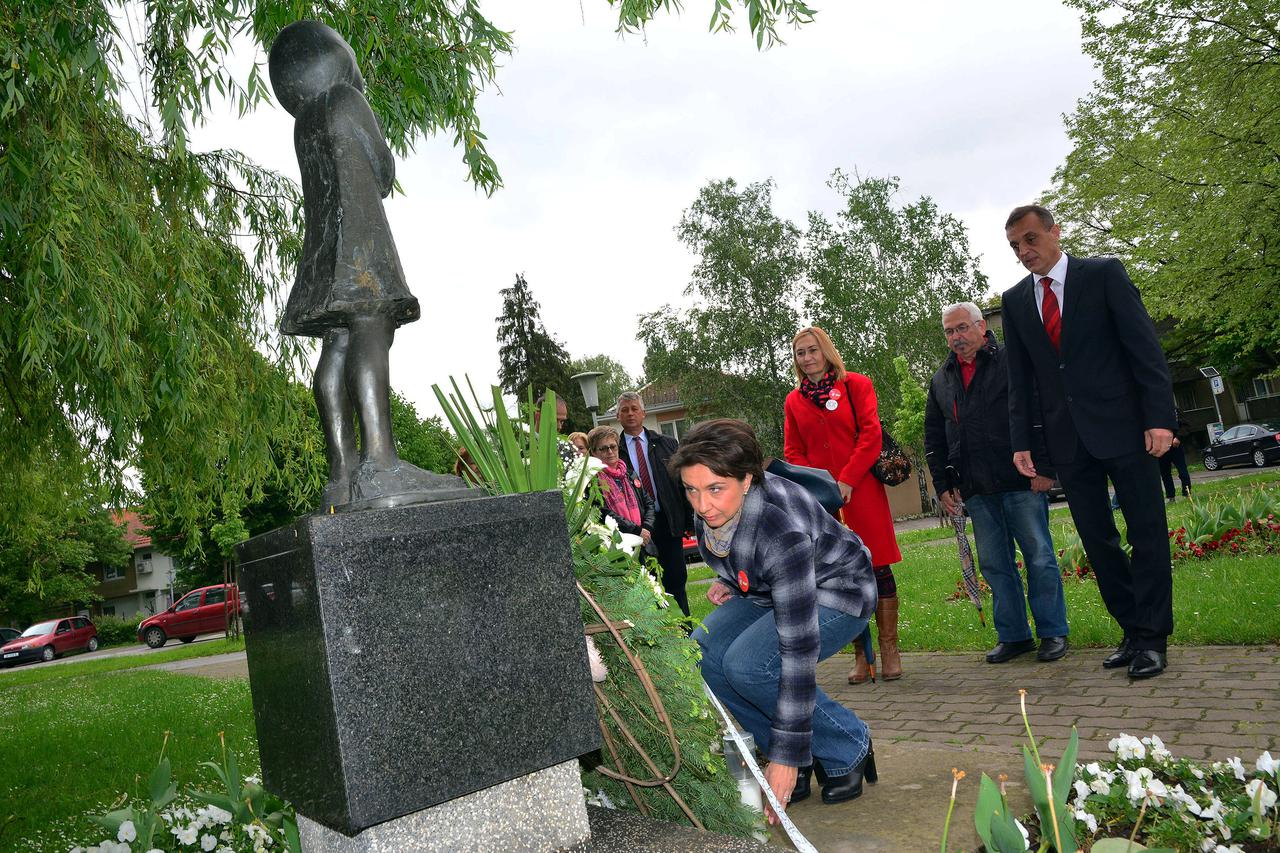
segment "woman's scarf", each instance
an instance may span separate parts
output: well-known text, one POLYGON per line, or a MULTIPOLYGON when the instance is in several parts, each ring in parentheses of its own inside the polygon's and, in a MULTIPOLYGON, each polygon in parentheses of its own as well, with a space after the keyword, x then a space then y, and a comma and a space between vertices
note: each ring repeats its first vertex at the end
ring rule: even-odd
POLYGON ((729 556, 732 539, 742 515, 741 507, 733 517, 717 528, 712 528, 704 523, 703 534, 703 543, 711 553, 720 558, 729 556))
POLYGON ((816 384, 806 377, 801 380, 799 387, 800 393, 809 399, 815 406, 824 407, 835 384, 835 374, 833 370, 824 373, 820 381, 816 384))
POLYGON ((620 458, 614 464, 603 469, 597 475, 601 483, 607 511, 636 525, 641 525, 642 519, 639 504, 634 489, 626 482, 627 470, 624 461, 620 458))

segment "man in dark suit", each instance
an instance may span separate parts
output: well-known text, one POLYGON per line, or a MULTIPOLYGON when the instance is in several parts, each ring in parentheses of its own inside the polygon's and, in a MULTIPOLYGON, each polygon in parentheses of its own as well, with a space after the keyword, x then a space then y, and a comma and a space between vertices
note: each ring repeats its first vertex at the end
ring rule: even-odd
POLYGON ((633 476, 637 477, 655 504, 656 516, 651 543, 663 570, 662 579, 663 587, 676 601, 682 612, 687 616, 690 612, 686 593, 687 573, 683 551, 683 536, 691 526, 691 514, 682 487, 671 479, 667 465, 679 445, 676 440, 644 427, 645 407, 642 399, 637 392, 626 392, 619 396, 616 412, 623 433, 620 456, 633 476))
POLYGON ((1125 632, 1120 646, 1102 662, 1109 669, 1127 665, 1130 678, 1158 676, 1166 668, 1166 643, 1173 626, 1171 564, 1158 460, 1170 447, 1175 426, 1171 378, 1154 326, 1120 260, 1068 257, 1060 250, 1059 228, 1046 208, 1031 205, 1014 209, 1006 223, 1006 237, 1021 263, 1033 274, 1003 294, 1002 318, 1008 357, 1010 417, 1015 466, 1027 478, 1037 475, 1031 456, 1033 423, 1042 422, 1050 456, 1065 490, 1070 510, 1109 612, 1125 632), (1114 485, 1127 526, 1132 558, 1123 552, 1108 496, 1108 477, 1114 485))

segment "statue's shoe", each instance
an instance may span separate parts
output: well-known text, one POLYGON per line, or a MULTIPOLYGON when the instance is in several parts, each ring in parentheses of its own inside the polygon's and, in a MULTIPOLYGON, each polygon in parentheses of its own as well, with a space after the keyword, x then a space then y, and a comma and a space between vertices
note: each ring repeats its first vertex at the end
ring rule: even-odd
POLYGON ((423 470, 403 460, 398 460, 392 467, 383 467, 367 461, 362 463, 351 478, 351 502, 342 508, 346 511, 371 508, 384 508, 431 501, 456 499, 479 496, 483 493, 468 486, 461 478, 423 470))

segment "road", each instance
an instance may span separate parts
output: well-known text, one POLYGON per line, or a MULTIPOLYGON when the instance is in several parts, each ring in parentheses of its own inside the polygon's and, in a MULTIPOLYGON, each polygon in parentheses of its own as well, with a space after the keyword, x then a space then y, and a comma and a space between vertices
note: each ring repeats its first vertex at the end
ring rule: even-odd
MULTIPOLYGON (((38 662, 23 665, 55 666, 66 663, 86 661, 92 659, 98 659, 145 654, 156 651, 143 644, 101 649, 95 652, 73 653, 48 663, 38 662)), ((205 642, 224 638, 224 632, 199 635, 194 642, 205 642)), ((183 645, 180 641, 172 640, 161 648, 172 649, 183 645)))

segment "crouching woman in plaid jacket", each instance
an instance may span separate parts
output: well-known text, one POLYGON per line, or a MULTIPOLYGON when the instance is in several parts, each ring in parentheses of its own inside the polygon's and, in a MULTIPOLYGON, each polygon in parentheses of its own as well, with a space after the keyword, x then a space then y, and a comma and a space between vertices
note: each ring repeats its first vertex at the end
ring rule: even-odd
POLYGON ((725 419, 703 422, 690 431, 670 461, 670 474, 681 483, 696 514, 695 527, 702 556, 718 576, 706 595, 716 608, 693 635, 702 649, 701 671, 706 682, 770 760, 764 774, 781 803, 796 802, 810 795, 810 773, 816 770, 826 804, 858 798, 866 781, 877 781, 869 728, 852 712, 816 687, 816 665, 860 636, 877 604, 877 589, 869 553, 857 535, 828 514, 804 487, 762 471, 762 452, 751 426, 739 421, 725 419))

